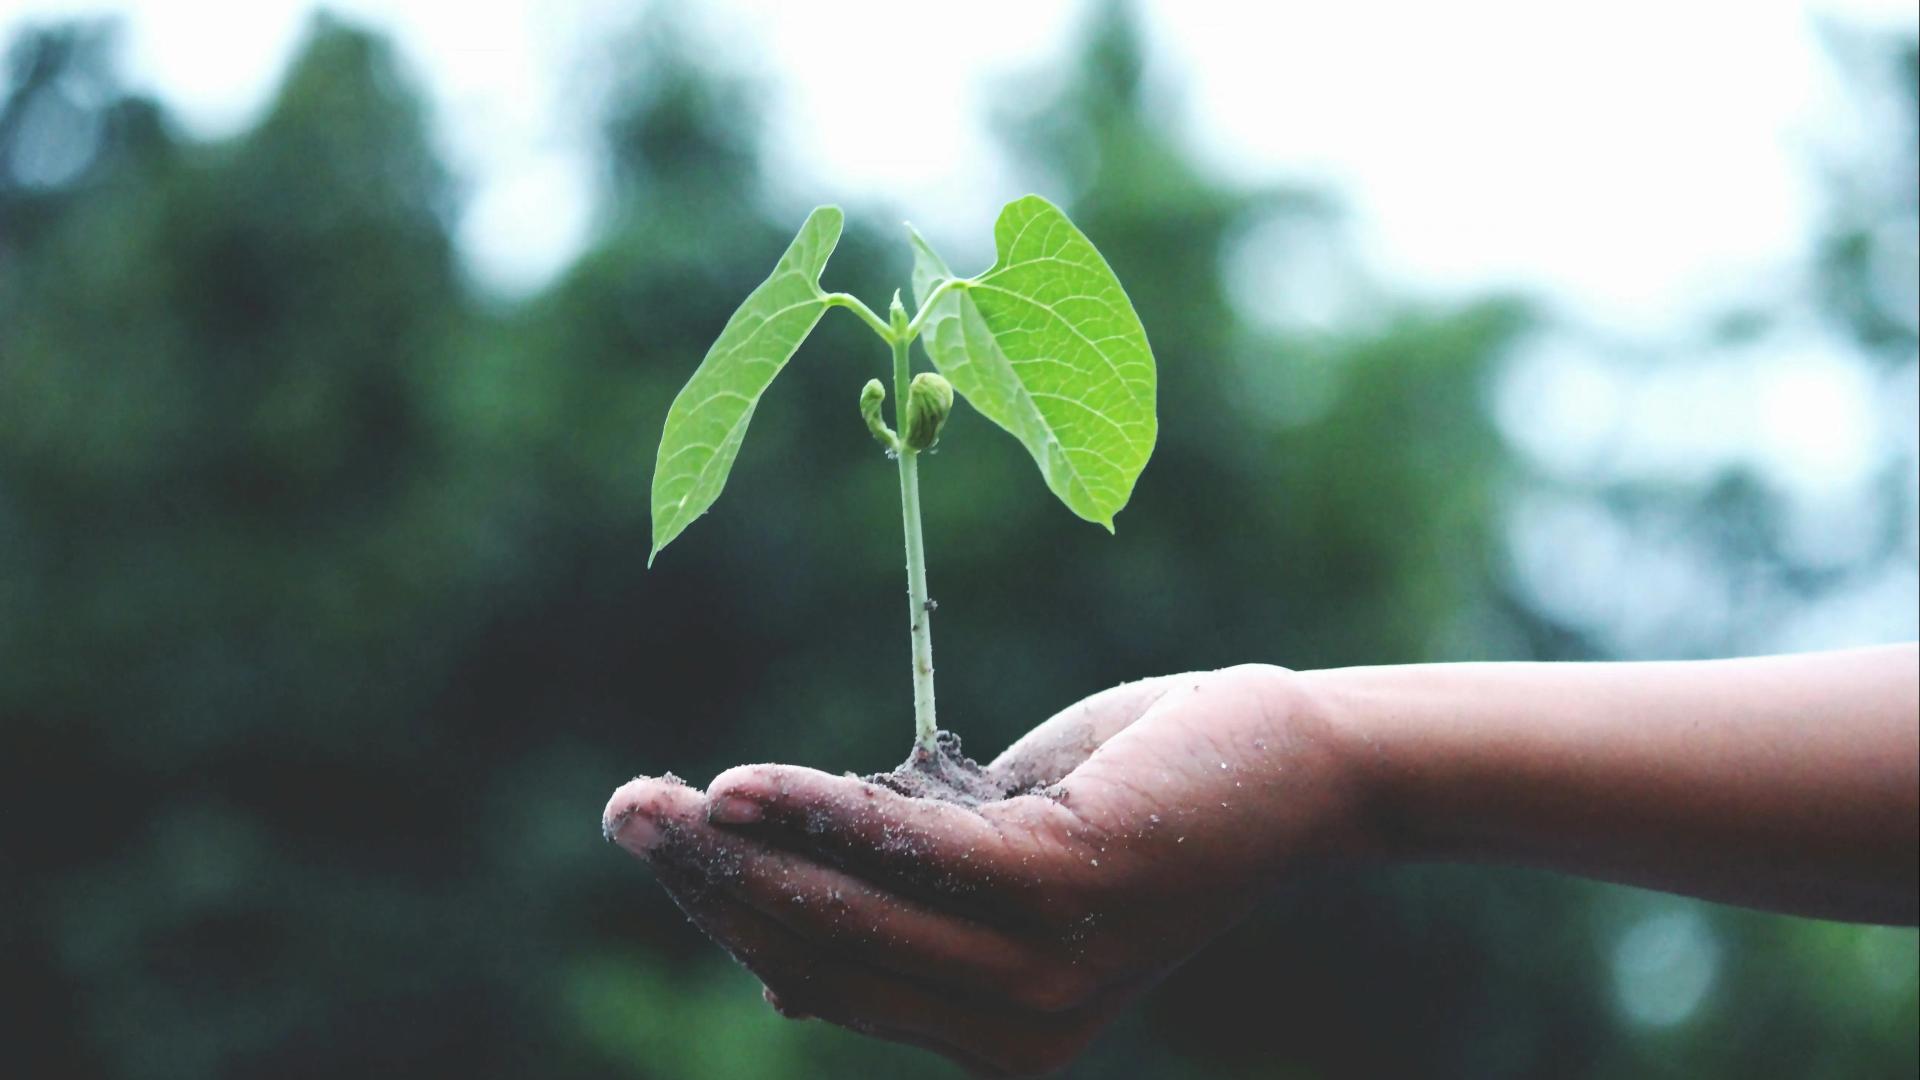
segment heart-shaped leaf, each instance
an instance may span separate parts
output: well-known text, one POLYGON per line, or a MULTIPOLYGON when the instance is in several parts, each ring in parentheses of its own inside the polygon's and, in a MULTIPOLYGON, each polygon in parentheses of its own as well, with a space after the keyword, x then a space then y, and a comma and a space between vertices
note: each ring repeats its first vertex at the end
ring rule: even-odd
MULTIPOLYGON (((937 297, 923 325, 922 340, 935 365, 976 409, 1020 440, 1033 457, 1050 489, 1077 515, 1113 530, 1113 516, 1126 504, 1157 437, 1155 367, 1143 326, 1115 275, 1092 244, 1057 207, 1036 195, 1005 205, 994 228, 998 260, 984 273, 937 297)), ((914 292, 921 305, 952 272, 924 240, 915 233, 914 292)))

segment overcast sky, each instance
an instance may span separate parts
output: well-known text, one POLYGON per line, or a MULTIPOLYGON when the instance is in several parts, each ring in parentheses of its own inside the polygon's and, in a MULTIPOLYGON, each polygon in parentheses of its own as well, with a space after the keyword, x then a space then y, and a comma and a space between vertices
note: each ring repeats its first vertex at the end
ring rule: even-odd
MULTIPOLYGON (((1348 199, 1371 267, 1394 279, 1441 290, 1524 282, 1603 324, 1657 328, 1721 289, 1800 253, 1818 210, 1814 153, 1861 136, 1813 28, 1820 17, 1871 27, 1913 26, 1912 0, 1556 5, 1516 2, 1257 5, 1233 2, 1145 3, 1155 81, 1174 90, 1191 144, 1234 176, 1328 182, 1348 199)), ((708 35, 773 83, 775 158, 796 205, 844 197, 878 198, 962 250, 1015 188, 982 123, 995 86, 1060 56, 1083 8, 1023 0, 973 0, 966 9, 869 0, 805 4, 728 0, 698 5, 708 35)), ((391 31, 435 99, 447 151, 470 187, 460 241, 479 278, 508 292, 536 287, 571 256, 590 222, 592 130, 576 109, 583 64, 640 10, 617 2, 339 0, 329 6, 391 31)), ((228 134, 255 117, 315 5, 305 0, 14 0, 0 7, 0 36, 24 22, 56 15, 118 13, 124 21, 125 60, 135 84, 155 91, 199 134, 228 134)))

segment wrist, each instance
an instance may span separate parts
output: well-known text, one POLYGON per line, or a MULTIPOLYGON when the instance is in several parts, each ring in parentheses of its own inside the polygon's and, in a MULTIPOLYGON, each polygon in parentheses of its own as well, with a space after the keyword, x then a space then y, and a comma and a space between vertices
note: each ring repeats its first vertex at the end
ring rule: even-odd
POLYGON ((1406 807, 1405 785, 1392 763, 1397 759, 1392 725, 1382 721, 1391 709, 1369 683, 1370 668, 1345 668, 1293 673, 1297 705, 1321 734, 1341 798, 1339 818, 1331 833, 1340 855, 1364 859, 1417 859, 1428 845, 1406 807))
POLYGON ((1386 789, 1377 738, 1356 707, 1356 699, 1319 672, 1301 672, 1270 665, 1247 665, 1220 673, 1247 681, 1257 705, 1241 723, 1238 741, 1260 761, 1259 769, 1268 779, 1266 804, 1260 816, 1272 841, 1267 862, 1277 881, 1297 872, 1303 860, 1339 862, 1388 856, 1402 845, 1386 789))

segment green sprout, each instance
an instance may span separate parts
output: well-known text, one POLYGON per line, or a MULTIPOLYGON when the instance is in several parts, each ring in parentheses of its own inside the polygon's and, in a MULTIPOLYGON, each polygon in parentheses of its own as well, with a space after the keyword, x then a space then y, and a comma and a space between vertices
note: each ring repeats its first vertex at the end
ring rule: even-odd
POLYGON ((824 292, 819 279, 841 233, 844 215, 833 206, 813 210, 771 274, 738 308, 668 411, 652 485, 653 544, 648 562, 717 500, 759 399, 829 308, 847 307, 891 349, 895 431, 881 417, 888 388, 877 378, 865 383, 858 401, 867 428, 898 465, 907 563, 916 734, 914 760, 928 760, 936 751, 936 732, 929 600, 920 509, 918 456, 933 447, 958 395, 1026 446, 1050 490, 1075 514, 1113 531, 1113 517, 1127 502, 1156 442, 1156 373, 1145 331, 1120 283, 1098 251, 1058 208, 1036 195, 1006 204, 995 223, 996 262, 977 277, 957 278, 923 238, 909 230, 916 259, 911 283, 918 310, 909 318, 897 290, 884 320, 851 294, 824 292), (937 372, 912 373, 910 346, 917 339, 937 372))

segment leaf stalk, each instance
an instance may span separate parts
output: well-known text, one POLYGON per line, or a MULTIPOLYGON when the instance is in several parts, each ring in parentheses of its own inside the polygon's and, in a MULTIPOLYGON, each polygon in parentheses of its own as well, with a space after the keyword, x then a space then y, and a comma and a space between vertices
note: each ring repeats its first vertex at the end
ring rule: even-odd
POLYGON ((970 279, 946 278, 936 285, 920 304, 918 310, 904 331, 905 338, 910 342, 918 336, 935 304, 945 293, 956 288, 963 289, 972 283, 970 279))
POLYGON ((824 294, 823 299, 827 307, 843 307, 855 314, 886 342, 893 343, 897 332, 887 321, 882 319, 860 300, 851 294, 842 292, 824 294))

